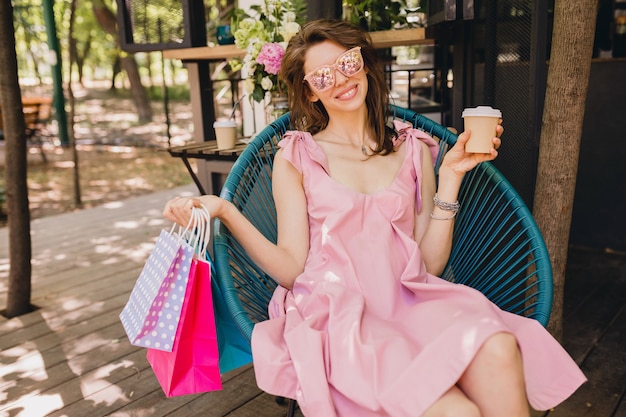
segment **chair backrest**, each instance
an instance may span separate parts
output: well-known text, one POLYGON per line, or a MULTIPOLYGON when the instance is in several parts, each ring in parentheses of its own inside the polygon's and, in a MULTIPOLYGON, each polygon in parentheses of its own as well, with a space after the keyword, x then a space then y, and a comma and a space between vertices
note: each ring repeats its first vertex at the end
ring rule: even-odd
MULTIPOLYGON (((502 309, 536 319, 543 325, 547 326, 552 304, 552 271, 547 250, 539 230, 529 210, 512 186, 491 163, 482 163, 464 177, 459 197, 461 208, 456 219, 452 250, 449 261, 442 275, 447 280, 468 285, 479 290, 502 309)), ((291 126, 288 113, 268 126, 254 138, 235 163, 224 185, 221 196, 230 201, 271 241, 276 242, 276 214, 271 191, 271 172, 278 141, 291 126)), ((252 262, 243 249, 222 224, 216 219, 214 227, 214 259, 217 279, 231 314, 244 335, 250 339, 254 323, 267 319, 267 307, 276 283, 252 262)), ((443 126, 415 112, 392 105, 390 111, 392 117, 409 123, 427 132, 440 141, 440 152, 435 167, 436 173, 446 150, 456 142, 457 136, 443 126)))

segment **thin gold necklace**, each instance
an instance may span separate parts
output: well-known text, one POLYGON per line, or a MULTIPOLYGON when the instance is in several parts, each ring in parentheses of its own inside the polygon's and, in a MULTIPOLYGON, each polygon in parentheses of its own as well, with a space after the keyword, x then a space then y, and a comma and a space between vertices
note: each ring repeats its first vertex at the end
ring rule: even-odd
MULTIPOLYGON (((369 156, 369 154, 366 147, 364 143, 365 141, 365 136, 363 136, 361 141, 361 145, 360 147, 361 151, 364 156, 369 156)), ((334 136, 340 139, 343 139, 343 137, 335 133, 334 131, 328 130, 328 132, 332 134, 334 136)))

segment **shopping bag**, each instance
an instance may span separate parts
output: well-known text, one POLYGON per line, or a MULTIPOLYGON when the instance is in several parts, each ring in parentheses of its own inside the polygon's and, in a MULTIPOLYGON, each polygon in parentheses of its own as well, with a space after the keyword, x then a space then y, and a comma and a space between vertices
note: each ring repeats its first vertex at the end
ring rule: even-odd
POLYGON ((216 279, 212 279, 212 284, 214 309, 219 352, 219 364, 221 372, 225 373, 229 371, 252 362, 252 357, 250 343, 239 330, 229 311, 222 295, 222 291, 216 279))
POLYGON ((222 386, 219 364, 219 356, 212 296, 210 266, 205 260, 193 259, 190 275, 173 349, 171 352, 154 349, 148 349, 147 358, 164 392, 167 397, 220 390, 222 386))
POLYGON ((181 233, 174 233, 174 228, 169 232, 162 230, 137 280, 127 303, 120 314, 120 319, 130 341, 133 345, 171 351, 173 347, 176 330, 185 293, 194 250, 184 237, 186 230, 181 233))

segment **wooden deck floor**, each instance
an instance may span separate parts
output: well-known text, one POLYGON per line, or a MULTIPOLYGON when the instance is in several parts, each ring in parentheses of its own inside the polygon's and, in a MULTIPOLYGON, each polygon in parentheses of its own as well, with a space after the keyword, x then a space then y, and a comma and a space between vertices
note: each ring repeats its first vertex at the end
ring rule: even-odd
MULTIPOLYGON (((224 374, 224 389, 219 392, 166 399, 145 358, 145 350, 129 345, 118 316, 161 228, 169 227, 160 214, 164 202, 172 196, 184 193, 195 194, 195 189, 190 186, 135 198, 96 208, 37 220, 32 223, 33 251, 33 302, 39 309, 27 315, 9 320, 0 316, 0 416, 57 416, 80 417, 109 416, 240 416, 271 417, 285 415, 286 407, 276 404, 273 397, 263 393, 256 387, 252 367, 247 367, 224 374)), ((586 372, 590 381, 572 397, 548 415, 568 417, 626 417, 626 256, 572 249, 568 273, 564 345, 586 372)), ((8 269, 8 245, 7 228, 0 230, 0 308, 5 306, 8 269)))

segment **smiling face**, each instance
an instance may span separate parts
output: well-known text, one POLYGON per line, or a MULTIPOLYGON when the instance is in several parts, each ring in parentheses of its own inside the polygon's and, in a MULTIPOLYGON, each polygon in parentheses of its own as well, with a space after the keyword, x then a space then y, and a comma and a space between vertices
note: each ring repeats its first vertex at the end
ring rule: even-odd
MULTIPOLYGON (((309 100, 314 101, 320 100, 329 114, 335 110, 347 111, 353 111, 364 105, 368 89, 368 82, 365 68, 351 75, 347 75, 341 71, 337 70, 346 58, 353 64, 357 56, 346 56, 347 48, 331 41, 324 41, 310 47, 306 52, 304 66, 304 72, 310 80, 311 72, 323 66, 329 66, 335 82, 321 92, 309 83, 310 91, 309 100)), ((354 71, 345 71, 349 74, 354 71)))

